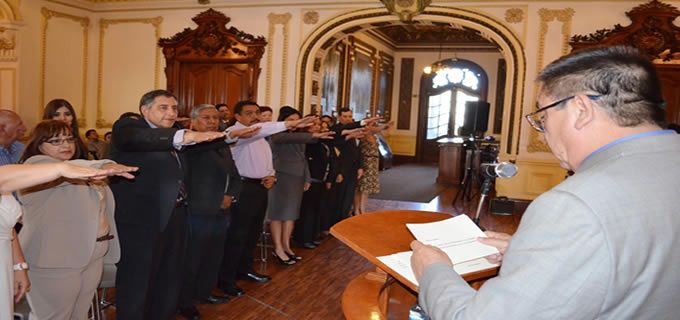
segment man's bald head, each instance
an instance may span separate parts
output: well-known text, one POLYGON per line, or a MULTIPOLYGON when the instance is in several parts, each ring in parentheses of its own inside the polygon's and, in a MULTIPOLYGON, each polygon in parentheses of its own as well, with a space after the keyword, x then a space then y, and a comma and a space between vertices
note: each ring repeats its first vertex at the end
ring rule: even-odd
POLYGON ((26 128, 21 119, 19 115, 13 111, 4 109, 0 109, 0 145, 8 147, 13 143, 18 140, 22 138, 26 131, 26 128))

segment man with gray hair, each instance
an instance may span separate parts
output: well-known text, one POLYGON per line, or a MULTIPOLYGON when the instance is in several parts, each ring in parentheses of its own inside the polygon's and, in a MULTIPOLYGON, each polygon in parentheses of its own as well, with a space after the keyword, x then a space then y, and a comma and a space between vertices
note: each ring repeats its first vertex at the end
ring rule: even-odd
MULTIPOLYGON (((187 147, 187 161, 189 172, 187 183, 191 197, 189 201, 189 221, 191 229, 188 239, 187 250, 182 277, 183 281, 179 304, 179 313, 188 319, 200 319, 200 315, 194 303, 220 304, 228 302, 228 297, 211 295, 211 291, 215 287, 224 251, 224 245, 229 224, 231 203, 237 199, 241 186, 241 178, 235 165, 229 145, 225 143, 219 148, 206 148, 201 145, 187 147)), ((194 107, 191 112, 191 128, 198 132, 218 132, 220 123, 220 112, 211 104, 201 104, 194 107)))
POLYGON ((23 153, 24 146, 21 142, 17 141, 22 138, 26 131, 26 128, 18 114, 10 110, 0 109, 0 165, 14 164, 17 163, 22 153, 23 153))
POLYGON ((121 250, 121 256, 116 276, 117 318, 126 320, 145 319, 174 319, 177 309, 188 224, 188 203, 190 195, 186 187, 187 167, 185 152, 188 146, 199 144, 207 148, 224 142, 219 140, 235 141, 238 136, 247 131, 233 132, 200 132, 181 129, 175 124, 178 117, 178 101, 171 92, 164 90, 153 90, 143 95, 138 108, 142 117, 123 117, 114 123, 110 159, 139 167, 139 172, 134 180, 111 179, 111 187, 116 201, 115 216, 121 250))
POLYGON ((630 47, 608 47, 574 52, 548 65, 538 76, 540 109, 526 116, 531 126, 542 134, 562 167, 576 173, 565 181, 537 198, 526 210, 517 231, 513 236, 491 232, 479 242, 497 247, 501 254, 488 258, 502 263, 499 275, 485 283, 478 292, 474 290, 451 268, 451 261, 439 250, 416 241, 412 243, 412 267, 419 281, 419 302, 433 319, 675 319, 680 311, 680 274, 676 271, 680 263, 680 199, 677 192, 680 188, 680 136, 671 130, 663 130, 664 101, 655 68, 646 57, 630 47))

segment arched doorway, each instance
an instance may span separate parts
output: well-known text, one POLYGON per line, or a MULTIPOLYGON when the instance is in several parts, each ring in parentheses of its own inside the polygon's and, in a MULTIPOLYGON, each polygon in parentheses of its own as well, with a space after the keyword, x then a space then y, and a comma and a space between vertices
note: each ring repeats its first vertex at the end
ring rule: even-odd
POLYGON ((447 67, 441 72, 421 75, 420 98, 420 111, 418 116, 417 151, 418 160, 422 162, 437 162, 439 158, 437 140, 444 137, 458 136, 463 135, 460 131, 464 124, 464 118, 467 102, 486 101, 488 93, 488 76, 482 67, 472 61, 461 59, 449 59, 436 62, 447 67))
MULTIPOLYGON (((415 17, 414 21, 427 21, 453 24, 476 30, 497 45, 507 63, 506 86, 504 100, 503 123, 501 133, 501 156, 513 156, 517 154, 519 142, 519 123, 523 100, 523 91, 526 60, 523 47, 515 34, 506 26, 493 18, 480 13, 458 8, 430 6, 421 14, 415 17)), ((321 78, 320 66, 329 48, 338 41, 359 30, 374 28, 387 25, 400 23, 397 17, 389 13, 383 8, 373 8, 354 11, 343 14, 329 20, 322 24, 310 34, 301 46, 301 54, 298 58, 296 76, 296 101, 298 105, 303 107, 305 112, 311 110, 312 106, 318 107, 320 103, 319 90, 321 78)))

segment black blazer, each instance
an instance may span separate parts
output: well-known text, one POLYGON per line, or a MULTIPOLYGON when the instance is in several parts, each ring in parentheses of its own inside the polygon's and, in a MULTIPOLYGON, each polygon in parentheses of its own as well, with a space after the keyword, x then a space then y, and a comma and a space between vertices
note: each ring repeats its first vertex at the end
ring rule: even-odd
POLYGON ((196 145, 187 148, 186 157, 189 167, 190 174, 188 178, 189 200, 189 210, 191 214, 208 215, 212 215, 219 214, 224 194, 237 198, 240 191, 242 182, 231 153, 230 147, 225 144, 220 148, 213 149, 209 148, 201 148, 203 145, 196 145), (228 188, 225 193, 225 187, 228 179, 229 183, 228 188))
POLYGON ((331 129, 335 132, 335 138, 333 141, 334 145, 339 149, 340 153, 338 161, 338 173, 343 175, 345 178, 352 177, 356 177, 358 168, 359 170, 362 166, 362 161, 361 152, 356 139, 352 139, 346 140, 345 137, 341 134, 344 129, 353 129, 362 127, 360 122, 355 122, 346 125, 338 124, 334 125, 331 129))
POLYGON ((333 146, 323 142, 317 142, 319 143, 307 144, 305 154, 307 160, 311 178, 325 182, 335 182, 337 174, 337 161, 333 146))
POLYGON ((125 165, 140 167, 133 180, 112 177, 110 186, 116 202, 115 218, 117 223, 134 224, 150 226, 158 226, 159 230, 164 230, 174 209, 181 182, 185 179, 186 164, 183 154, 177 151, 177 157, 173 155, 173 137, 179 128, 151 128, 144 118, 126 118, 115 121, 112 132, 112 141, 110 151, 110 159, 125 165))

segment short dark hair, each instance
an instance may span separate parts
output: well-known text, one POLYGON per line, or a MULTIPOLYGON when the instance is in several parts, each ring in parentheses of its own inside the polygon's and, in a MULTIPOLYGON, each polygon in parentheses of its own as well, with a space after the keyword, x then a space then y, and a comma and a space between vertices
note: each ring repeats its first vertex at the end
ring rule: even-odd
MULTIPOLYGON (((32 132, 28 142, 22 155, 19 162, 22 163, 29 158, 33 156, 43 154, 39 148, 41 144, 54 137, 61 135, 70 135, 76 138, 77 136, 73 135, 70 127, 65 122, 57 120, 44 120, 39 122, 32 132)), ((81 145, 76 142, 75 145, 75 151, 71 159, 77 159, 80 152, 84 152, 81 145)))
POLYGON ((236 103, 236 104, 234 107, 234 113, 240 115, 242 111, 244 106, 251 105, 257 106, 259 110, 259 106, 256 102, 249 100, 244 100, 236 103))
POLYGON ((578 93, 597 95, 601 96, 595 103, 606 111, 609 116, 621 127, 631 127, 646 123, 663 126, 665 114, 663 109, 664 103, 660 82, 655 68, 648 58, 635 48, 623 46, 612 46, 576 51, 553 62, 544 68, 537 77, 537 81, 541 86, 541 91, 551 97, 556 98, 563 98, 578 93))
POLYGON ((285 121, 285 119, 292 115, 297 114, 300 118, 302 117, 299 111, 289 106, 284 106, 279 109, 279 113, 277 121, 285 121))
POLYGON ((227 107, 229 106, 225 103, 218 103, 220 104, 216 104, 215 107, 218 111, 221 107, 227 107))
POLYGON ((267 106, 259 106, 259 109, 261 113, 264 112, 272 112, 273 114, 273 109, 271 107, 267 106))
POLYGON ((339 115, 345 112, 352 112, 352 110, 348 107, 344 107, 342 108, 338 111, 338 115, 339 115))
POLYGON ((177 101, 177 97, 174 94, 169 91, 161 89, 156 89, 158 90, 153 90, 146 93, 141 97, 139 107, 141 111, 142 106, 143 107, 149 107, 157 97, 161 96, 166 97, 173 98, 177 101))
POLYGON ((86 137, 87 137, 91 134, 89 133, 95 132, 96 134, 96 130, 94 129, 90 129, 86 131, 85 136, 86 137))
POLYGON ((141 119, 142 117, 143 116, 139 114, 134 112, 125 112, 119 116, 119 120, 122 119, 126 118, 130 118, 141 119))

